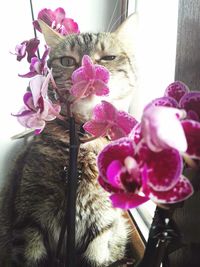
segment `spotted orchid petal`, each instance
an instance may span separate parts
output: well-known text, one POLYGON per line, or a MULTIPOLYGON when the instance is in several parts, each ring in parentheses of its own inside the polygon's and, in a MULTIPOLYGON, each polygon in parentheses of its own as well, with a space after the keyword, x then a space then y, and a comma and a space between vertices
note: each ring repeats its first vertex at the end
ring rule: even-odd
POLYGON ((73 19, 69 18, 64 18, 62 22, 64 30, 64 31, 60 33, 62 34, 63 32, 63 35, 72 34, 76 33, 76 34, 80 33, 80 31, 78 25, 73 19))
POLYGON ((110 103, 106 101, 101 101, 101 103, 96 105, 93 110, 93 113, 92 117, 95 121, 99 122, 114 121, 116 118, 117 109, 110 103))
POLYGON ((143 180, 145 175, 147 182, 147 183, 150 187, 157 191, 165 191, 169 190, 174 187, 174 186, 178 181, 181 174, 183 170, 183 163, 182 158, 180 154, 177 150, 173 149, 166 149, 156 153, 152 151, 145 145, 141 146, 141 147, 139 151, 139 157, 140 159, 143 163, 145 167, 142 173, 143 178, 143 180))
POLYGON ((179 104, 181 108, 185 109, 187 112, 187 113, 191 114, 189 112, 195 113, 196 114, 192 116, 194 120, 195 117, 199 119, 196 120, 200 121, 200 92, 198 91, 193 91, 184 95, 181 99, 179 104))
POLYGON ((99 137, 102 136, 102 137, 106 136, 108 128, 108 126, 107 122, 97 122, 92 120, 87 122, 83 125, 84 130, 89 133, 95 136, 95 137, 99 137))
POLYGON ((156 203, 165 204, 171 204, 175 203, 180 202, 187 199, 188 198, 192 195, 194 191, 192 186, 190 182, 186 177, 182 176, 180 176, 180 178, 176 184, 170 190, 166 191, 157 191, 153 190, 150 186, 148 192, 146 192, 146 194, 150 199, 156 203))
POLYGON ((189 88, 184 83, 180 81, 176 81, 172 83, 166 88, 165 92, 165 96, 170 97, 174 99, 179 103, 180 99, 189 92, 189 88))
POLYGON ((111 202, 112 200, 112 205, 117 208, 119 208, 127 210, 133 208, 135 208, 144 203, 148 201, 149 199, 148 197, 139 195, 138 194, 130 193, 115 193, 110 196, 111 202))
POLYGON ((144 140, 151 150, 157 152, 170 147, 174 148, 182 152, 186 151, 187 147, 187 143, 185 135, 180 120, 180 119, 185 117, 185 113, 183 110, 167 107, 152 106, 148 106, 144 111, 141 122, 141 129, 144 140))
POLYGON ((192 158, 196 159, 200 159, 200 122, 189 120, 185 120, 181 122, 185 133, 188 145, 188 147, 186 153, 187 154, 192 158))
POLYGON ((171 107, 178 108, 178 102, 174 99, 171 97, 165 97, 167 96, 163 97, 157 98, 153 100, 148 104, 146 108, 148 108, 150 106, 160 106, 171 107))

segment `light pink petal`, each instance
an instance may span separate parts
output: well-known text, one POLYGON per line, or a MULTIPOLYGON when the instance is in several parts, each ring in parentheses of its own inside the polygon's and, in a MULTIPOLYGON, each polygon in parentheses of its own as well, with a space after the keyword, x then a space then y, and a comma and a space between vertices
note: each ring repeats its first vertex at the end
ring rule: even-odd
POLYGON ((101 80, 105 83, 108 83, 110 74, 109 75, 109 71, 104 67, 100 65, 95 65, 95 78, 99 80, 101 80))
POLYGON ((109 88, 103 81, 99 80, 95 80, 93 85, 95 89, 94 93, 98 96, 104 96, 109 94, 109 88))
POLYGON ((82 65, 84 68, 85 76, 89 79, 95 79, 95 68, 93 63, 90 57, 86 55, 84 55, 82 59, 82 65))
POLYGON ((32 93, 31 92, 27 92, 23 97, 23 101, 27 108, 33 111, 35 110, 35 107, 33 101, 32 93))
POLYGON ((93 120, 86 122, 83 126, 84 130, 92 135, 96 137, 105 136, 107 132, 108 126, 109 125, 105 122, 97 122, 93 120))
POLYGON ((177 182, 178 181, 183 169, 183 163, 182 158, 178 151, 174 149, 166 149, 156 153, 150 150, 144 145, 140 147, 139 154, 140 159, 145 165, 147 170, 142 172, 142 177, 147 176, 147 182, 150 187, 157 191, 166 191, 172 188, 177 182))
POLYGON ((176 81, 172 83, 166 88, 165 92, 165 96, 170 97, 171 97, 177 101, 178 103, 182 97, 189 92, 189 88, 184 83, 180 81, 176 81))
POLYGON ((200 159, 200 122, 190 120, 186 120, 181 122, 185 133, 188 145, 188 147, 186 153, 191 157, 195 159, 200 159))
POLYGON ((41 91, 44 80, 45 82, 45 77, 41 75, 39 75, 35 76, 32 80, 31 78, 30 84, 30 88, 32 93, 34 106, 37 107, 38 103, 38 101, 41 95, 41 91))
POLYGON ((76 34, 79 33, 80 33, 78 25, 73 19, 69 18, 65 18, 62 22, 62 23, 64 27, 64 35, 76 33, 76 34))
POLYGON ((106 101, 101 101, 101 103, 95 106, 95 108, 93 110, 93 119, 99 122, 103 122, 108 121, 106 122, 111 122, 115 121, 116 117, 117 110, 116 109, 113 105, 106 101))
POLYGON ((117 160, 121 161, 122 164, 124 164, 124 159, 128 157, 126 156, 131 156, 132 158, 134 154, 134 150, 133 143, 129 138, 122 138, 115 141, 109 143, 99 154, 97 159, 97 163, 99 171, 100 176, 104 179, 106 180, 106 172, 108 167, 112 161, 117 160))
POLYGON ((60 23, 58 24, 62 23, 62 21, 65 17, 65 10, 62 8, 61 7, 57 8, 53 13, 54 13, 55 20, 57 24, 60 23))
POLYGON ((184 109, 188 112, 192 111, 195 112, 198 117, 198 120, 200 120, 200 92, 198 91, 193 91, 186 94, 181 98, 180 103, 180 107, 184 109))
POLYGON ((89 86, 89 83, 88 82, 83 80, 83 81, 78 82, 74 84, 73 85, 70 90, 70 93, 76 97, 78 98, 82 98, 87 97, 87 90, 89 86))
POLYGON ((135 208, 149 200, 149 198, 147 197, 141 196, 137 194, 131 193, 117 193, 112 195, 111 194, 110 198, 114 207, 124 209, 128 209, 135 208))
POLYGON ((171 204, 179 202, 185 200, 190 197, 193 193, 193 188, 190 182, 186 177, 182 176, 181 176, 179 180, 174 187, 167 191, 156 191, 151 188, 149 188, 148 197, 153 201, 156 203, 165 204, 171 204))
POLYGON ((106 172, 107 178, 108 183, 112 185, 112 186, 117 188, 122 189, 122 183, 121 185, 120 175, 123 167, 122 163, 118 160, 113 160, 109 165, 106 172))
POLYGON ((42 20, 48 25, 51 27, 53 22, 54 20, 55 22, 55 16, 54 12, 50 9, 45 8, 41 10, 38 15, 38 19, 42 20))
POLYGON ((150 106, 145 109, 142 117, 141 124, 141 128, 143 137, 150 149, 156 152, 160 151, 163 149, 171 147, 176 149, 182 152, 185 152, 187 148, 187 144, 185 134, 182 127, 180 120, 182 118, 184 118, 185 114, 184 110, 180 110, 175 108, 166 107, 150 106))

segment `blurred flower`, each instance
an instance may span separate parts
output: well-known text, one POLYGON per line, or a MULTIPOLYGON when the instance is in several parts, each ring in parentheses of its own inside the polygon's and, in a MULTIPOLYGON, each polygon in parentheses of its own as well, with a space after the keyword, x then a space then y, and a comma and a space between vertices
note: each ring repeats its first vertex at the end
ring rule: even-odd
POLYGON ((76 97, 76 99, 84 98, 94 94, 98 96, 103 96, 108 94, 109 93, 109 89, 107 85, 109 78, 109 71, 104 67, 100 65, 94 64, 93 65, 92 61, 89 56, 85 55, 84 54, 82 61, 82 66, 73 72, 72 77, 71 76, 73 84, 72 87, 70 91, 72 95, 76 97))
POLYGON ((20 77, 29 78, 33 77, 39 74, 44 75, 44 77, 47 73, 47 61, 46 59, 49 53, 49 49, 50 50, 46 45, 45 47, 45 51, 41 59, 40 59, 37 57, 32 57, 31 60, 30 68, 30 72, 27 73, 23 75, 19 75, 20 77))
POLYGON ((38 39, 34 38, 27 41, 25 41, 15 47, 15 53, 12 53, 17 56, 17 60, 20 61, 27 55, 27 59, 29 63, 31 63, 31 59, 36 56, 35 54, 38 48, 40 41, 38 39))
POLYGON ((51 76, 50 72, 47 77, 41 76, 43 75, 38 75, 35 77, 30 81, 30 92, 25 93, 24 98, 23 98, 25 106, 21 109, 19 113, 13 116, 19 117, 18 118, 18 120, 22 126, 35 129, 35 133, 38 134, 44 129, 46 122, 46 121, 50 121, 55 119, 59 115, 60 109, 60 105, 56 104, 52 104, 50 100, 47 97, 47 90, 49 81, 51 77, 51 76))
POLYGON ((184 110, 169 107, 148 105, 144 110, 141 122, 141 129, 143 138, 146 143, 151 150, 156 152, 169 147, 174 148, 182 152, 185 152, 187 148, 187 143, 184 131, 180 120, 184 118, 186 114, 184 110))
MULTIPOLYGON (((53 29, 62 35, 72 34, 74 33, 78 33, 80 32, 78 26, 78 25, 73 19, 64 17, 66 16, 65 12, 63 8, 60 7, 53 11, 50 9, 43 9, 39 12, 37 20, 38 19, 39 21, 39 19, 43 21, 53 29)), ((38 22, 36 19, 33 23, 34 26, 38 31, 42 32, 38 22)))
POLYGON ((96 137, 105 136, 109 136, 111 140, 114 140, 123 137, 127 136, 135 125, 137 124, 137 121, 129 114, 123 111, 118 111, 113 105, 108 102, 104 101, 100 101, 102 102, 94 107, 93 112, 92 120, 87 122, 83 125, 84 130, 93 135, 96 137))

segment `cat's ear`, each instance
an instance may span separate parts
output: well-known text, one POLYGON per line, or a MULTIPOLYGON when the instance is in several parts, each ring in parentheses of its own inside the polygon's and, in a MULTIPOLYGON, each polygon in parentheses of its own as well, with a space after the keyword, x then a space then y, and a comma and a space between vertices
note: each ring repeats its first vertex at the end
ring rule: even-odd
POLYGON ((55 31, 44 22, 42 20, 38 20, 38 22, 40 26, 46 42, 47 44, 50 48, 54 48, 57 47, 58 44, 63 40, 64 40, 64 37, 55 31))
POLYGON ((138 13, 134 13, 128 17, 117 29, 115 32, 116 35, 119 40, 124 43, 124 44, 128 49, 132 50, 135 48, 138 37, 139 18, 138 13))

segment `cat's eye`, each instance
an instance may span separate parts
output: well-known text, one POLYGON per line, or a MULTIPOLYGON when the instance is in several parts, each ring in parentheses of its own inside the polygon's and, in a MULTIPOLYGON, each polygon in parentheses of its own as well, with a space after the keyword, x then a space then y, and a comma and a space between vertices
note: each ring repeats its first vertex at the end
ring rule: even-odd
POLYGON ((64 58, 63 56, 60 60, 61 64, 66 67, 72 67, 76 65, 76 61, 73 57, 65 56, 64 58))
POLYGON ((101 60, 104 61, 111 61, 115 59, 117 57, 113 55, 109 55, 101 57, 101 60))

